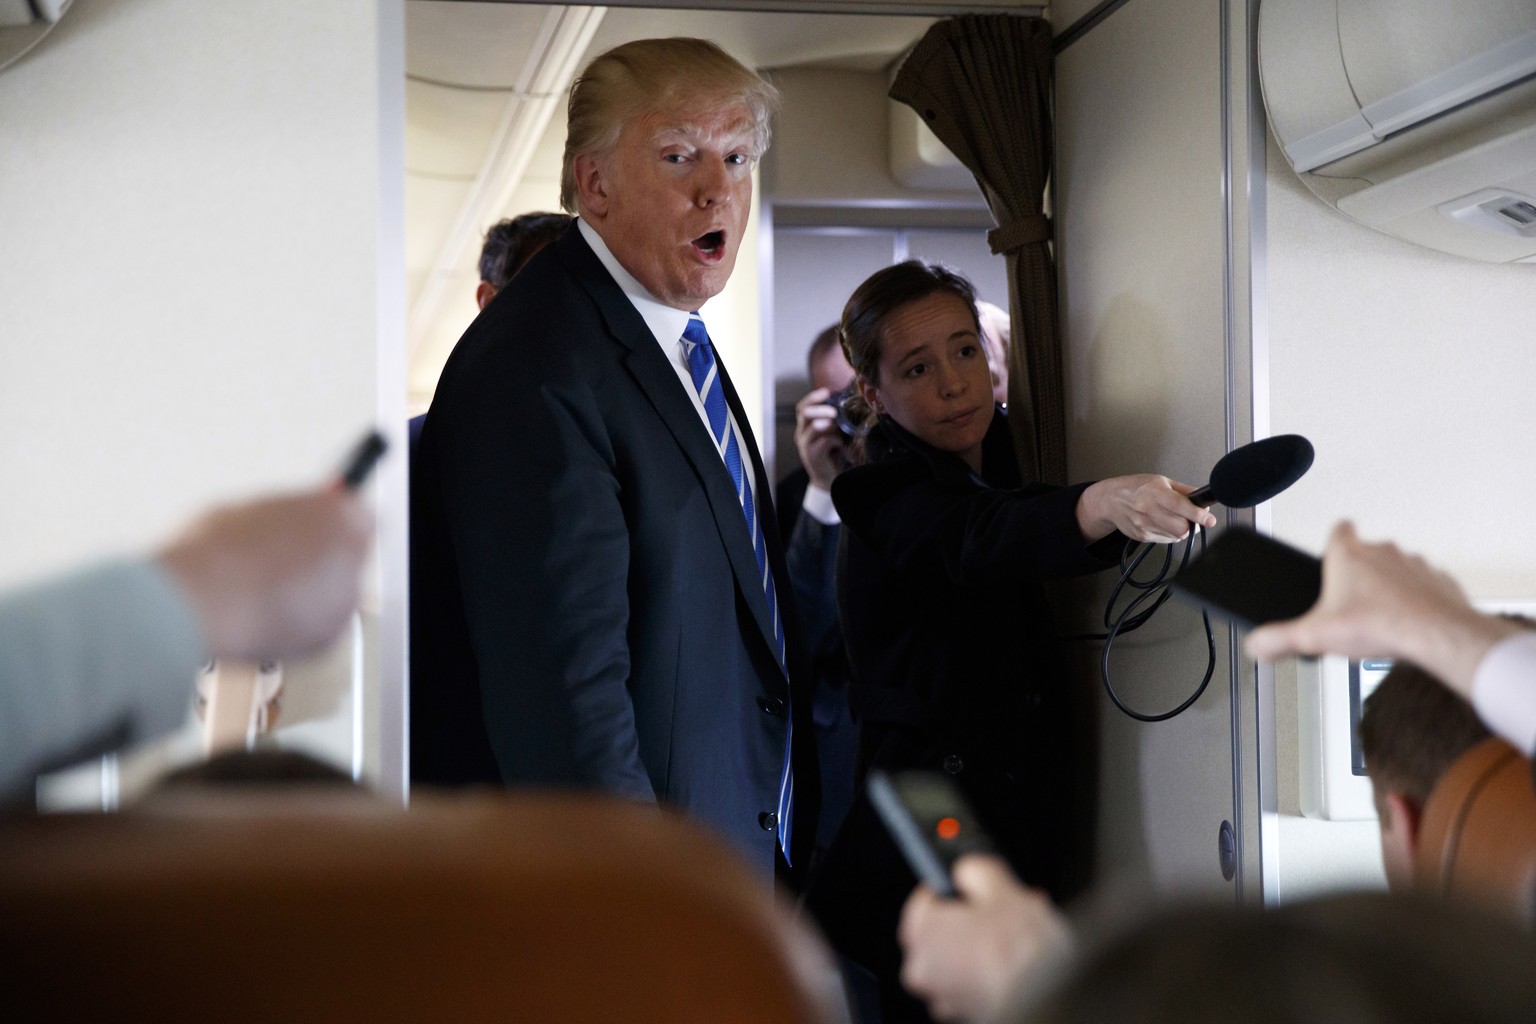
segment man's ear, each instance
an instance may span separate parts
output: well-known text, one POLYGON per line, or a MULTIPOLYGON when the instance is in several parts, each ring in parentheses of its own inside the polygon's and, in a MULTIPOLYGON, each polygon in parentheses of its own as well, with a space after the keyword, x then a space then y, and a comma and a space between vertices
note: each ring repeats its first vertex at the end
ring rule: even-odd
POLYGON ((608 182, 604 162, 593 154, 579 154, 573 160, 573 173, 579 201, 579 209, 584 218, 599 219, 605 217, 608 207, 608 182))
POLYGON ((1381 811, 1387 817, 1383 825, 1383 841, 1396 847, 1395 852, 1411 877, 1416 868, 1418 857, 1418 845, 1423 809, 1413 797, 1399 791, 1388 791, 1383 795, 1381 811))
POLYGON ((477 307, 482 311, 498 291, 496 286, 487 281, 481 280, 476 288, 476 295, 477 307))

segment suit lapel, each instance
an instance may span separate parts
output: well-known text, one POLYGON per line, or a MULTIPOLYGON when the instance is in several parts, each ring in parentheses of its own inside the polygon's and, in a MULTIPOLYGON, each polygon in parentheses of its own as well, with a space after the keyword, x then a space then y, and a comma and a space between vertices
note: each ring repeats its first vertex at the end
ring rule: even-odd
MULTIPOLYGON (((692 465, 703 486, 714 523, 731 565, 737 584, 770 651, 777 651, 777 642, 744 514, 728 470, 689 396, 682 390, 682 383, 647 330, 646 344, 635 346, 625 359, 630 371, 692 465)), ((738 441, 751 457, 759 509, 768 495, 761 482, 760 463, 754 446, 747 436, 738 436, 738 441)), ((727 382, 727 402, 738 425, 747 422, 727 382)), ((771 517, 759 514, 759 530, 771 528, 771 517)), ((727 380, 716 352, 720 380, 727 380)))
MULTIPOLYGON (((573 226, 556 245, 570 268, 599 308, 611 333, 629 350, 624 357, 626 367, 691 464, 702 485, 719 536, 733 570, 735 580, 776 663, 778 645, 747 525, 731 476, 683 384, 657 344, 654 335, 573 226)), ((781 606, 785 598, 786 579, 762 464, 737 395, 716 350, 717 364, 730 412, 743 432, 737 439, 752 466, 759 526, 763 532, 781 606)))

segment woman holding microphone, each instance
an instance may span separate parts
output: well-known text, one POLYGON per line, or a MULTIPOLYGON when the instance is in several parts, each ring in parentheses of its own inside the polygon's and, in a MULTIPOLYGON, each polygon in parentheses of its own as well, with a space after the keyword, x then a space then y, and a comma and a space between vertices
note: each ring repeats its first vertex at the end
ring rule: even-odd
MULTIPOLYGON (((839 568, 839 611, 852 671, 851 700, 859 731, 859 781, 872 769, 943 771, 959 783, 1003 854, 1026 882, 1065 896, 1074 796, 1070 677, 1043 583, 1115 566, 1127 539, 1170 543, 1216 519, 1186 498, 1193 488, 1150 473, 1061 487, 1021 481, 1003 409, 995 404, 971 284, 944 267, 912 260, 880 270, 855 290, 840 319, 841 344, 857 375, 854 415, 865 420, 862 464, 840 474, 832 489, 846 537, 839 568)), ((835 946, 874 973, 881 986, 881 1021, 927 1020, 921 1004, 900 993, 896 918, 914 881, 868 806, 861 800, 834 844, 807 899, 835 946)))

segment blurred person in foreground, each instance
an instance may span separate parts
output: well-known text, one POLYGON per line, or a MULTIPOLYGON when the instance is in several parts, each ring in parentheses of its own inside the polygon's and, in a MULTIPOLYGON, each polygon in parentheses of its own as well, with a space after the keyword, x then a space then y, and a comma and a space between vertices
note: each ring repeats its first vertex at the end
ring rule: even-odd
POLYGON ((909 992, 924 1001, 934 1019, 942 1021, 978 1021, 992 1018, 1026 979, 1071 956, 1076 944, 1071 924, 1042 889, 1023 886, 1001 857, 975 854, 959 858, 951 871, 960 899, 943 899, 925 885, 918 885, 904 904, 897 933, 903 954, 901 982, 909 992))
POLYGON ((1350 1022, 1354 1024, 1517 1024, 1531 1020, 1536 1001, 1536 944, 1511 924, 1466 907, 1422 897, 1362 891, 1278 906, 1185 905, 1163 908, 1127 926, 1112 927, 1107 938, 1089 943, 1055 979, 1026 981, 1015 1002, 991 1019, 1009 1024, 1083 1024, 1118 1021, 1170 1024, 1350 1022))
POLYGON ((1349 1021, 1359 1024, 1414 1024, 1447 1021, 1507 1024, 1528 1020, 1536 999, 1536 943, 1508 921, 1473 908, 1416 894, 1353 893, 1269 908, 1175 903, 1127 921, 1108 919, 1074 927, 1051 906, 1043 893, 1021 886, 999 859, 973 855, 956 862, 955 879, 963 899, 945 901, 923 886, 915 892, 902 918, 903 980, 941 1021, 1047 1024, 1129 1021, 1175 1024, 1260 1021, 1274 1024, 1349 1021))
POLYGON ((12 794, 42 772, 173 730, 185 722, 197 668, 213 657, 254 661, 310 654, 338 636, 359 602, 361 570, 372 538, 372 518, 355 495, 338 487, 217 508, 194 522, 154 555, 108 560, 0 594, 0 792, 12 794))
POLYGON ((1359 741, 1378 816, 1384 870, 1389 887, 1404 891, 1413 884, 1423 813, 1432 792, 1442 776, 1463 754, 1492 735, 1465 701, 1431 675, 1409 662, 1396 662, 1364 702, 1358 728, 1359 741))

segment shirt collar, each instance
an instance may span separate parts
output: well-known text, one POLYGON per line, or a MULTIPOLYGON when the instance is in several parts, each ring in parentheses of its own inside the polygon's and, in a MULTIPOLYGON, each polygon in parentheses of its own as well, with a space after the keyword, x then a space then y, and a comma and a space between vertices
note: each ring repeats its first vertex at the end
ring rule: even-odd
POLYGON ((645 322, 658 342, 665 347, 675 346, 681 338, 690 316, 687 311, 677 310, 658 301, 619 263, 596 230, 579 217, 576 225, 589 246, 645 322))

